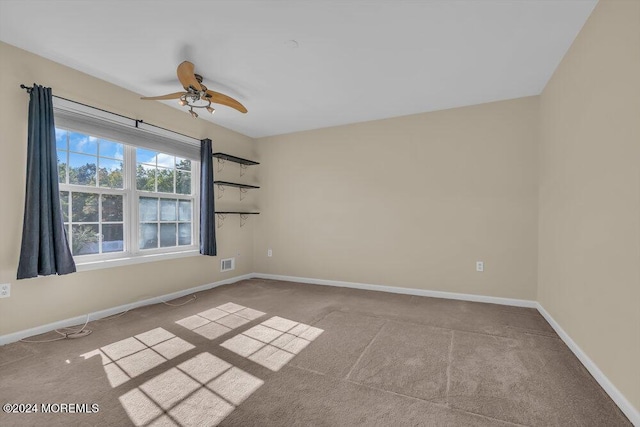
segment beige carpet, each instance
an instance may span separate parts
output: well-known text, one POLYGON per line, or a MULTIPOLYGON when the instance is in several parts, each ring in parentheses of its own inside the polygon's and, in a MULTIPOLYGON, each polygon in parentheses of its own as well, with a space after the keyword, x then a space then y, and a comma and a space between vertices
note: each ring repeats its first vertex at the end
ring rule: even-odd
MULTIPOLYGON (((209 426, 483 426, 487 425, 586 426, 629 426, 626 418, 538 313, 532 309, 253 279, 199 293, 196 301, 177 308, 161 304, 135 309, 120 317, 89 323, 93 333, 85 338, 40 344, 15 343, 0 348, 0 403, 50 404, 31 414, 0 413, 0 426, 149 425, 209 426)), ((54 338, 53 333, 31 339, 54 338)))

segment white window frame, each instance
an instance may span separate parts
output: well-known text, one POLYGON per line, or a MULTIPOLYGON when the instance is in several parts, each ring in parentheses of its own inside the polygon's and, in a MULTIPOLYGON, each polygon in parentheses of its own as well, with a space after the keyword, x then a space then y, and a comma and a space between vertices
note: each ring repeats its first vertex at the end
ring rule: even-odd
MULTIPOLYGON (((192 200, 192 217, 191 221, 192 245, 188 246, 178 246, 150 249, 139 249, 137 242, 132 248, 132 253, 134 256, 155 255, 160 254, 199 250, 199 213, 200 209, 199 200, 199 190, 200 162, 191 160, 191 195, 187 195, 174 193, 150 192, 137 189, 135 176, 137 165, 137 160, 132 161, 132 198, 136 200, 129 211, 131 225, 134 230, 132 230, 132 235, 139 239, 139 230, 140 226, 139 215, 139 201, 140 197, 146 197, 163 199, 192 200)), ((162 223, 158 217, 157 223, 162 223)), ((160 235, 158 231, 158 239, 160 239, 160 235)))
MULTIPOLYGON (((78 271, 88 270, 199 255, 199 197, 200 161, 193 158, 194 156, 185 156, 175 152, 166 153, 162 148, 155 149, 149 145, 139 146, 125 138, 116 138, 103 135, 93 135, 86 125, 81 129, 67 123, 55 127, 120 143, 124 145, 123 168, 123 189, 114 189, 106 187, 59 183, 59 191, 69 191, 71 207, 71 192, 81 192, 99 194, 117 194, 123 196, 123 241, 124 251, 96 254, 74 255, 74 260, 78 271), (139 197, 147 197, 184 200, 192 200, 191 230, 192 244, 188 245, 149 249, 139 249, 139 197), (137 163, 136 158, 136 148, 142 148, 191 160, 191 195, 172 193, 150 192, 137 189, 136 180, 137 163)), ((58 101, 58 107, 68 111, 71 107, 74 113, 79 111, 91 118, 108 119, 109 113, 75 104, 71 106, 67 103, 58 101)), ((185 137, 159 128, 158 135, 166 145, 168 140, 179 146, 185 143, 185 137)), ((110 120, 110 124, 124 127, 128 125, 125 118, 113 114, 116 120, 110 120)), ((146 126, 139 132, 150 133, 152 127, 146 126)), ((102 216, 102 209, 99 205, 99 220, 102 216)), ((138 127, 138 123, 133 122, 130 126, 138 127)), ((69 212, 69 222, 71 223, 71 212, 69 212)), ((72 227, 67 227, 70 232, 72 227)))

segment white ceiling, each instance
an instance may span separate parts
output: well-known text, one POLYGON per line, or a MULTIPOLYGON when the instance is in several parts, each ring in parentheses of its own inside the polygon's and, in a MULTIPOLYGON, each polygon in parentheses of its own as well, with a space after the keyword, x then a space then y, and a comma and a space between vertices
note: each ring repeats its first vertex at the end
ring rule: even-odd
MULTIPOLYGON (((176 67, 182 60, 191 60, 209 88, 235 97, 250 110, 246 115, 221 105, 214 116, 200 116, 253 138, 539 94, 591 12, 598 0, 453 0, 279 1, 271 0, 197 1, 193 0, 153 1, 0 0, 0 40, 150 97, 182 89, 175 76, 176 67)), ((167 104, 180 108, 175 101, 167 104)))

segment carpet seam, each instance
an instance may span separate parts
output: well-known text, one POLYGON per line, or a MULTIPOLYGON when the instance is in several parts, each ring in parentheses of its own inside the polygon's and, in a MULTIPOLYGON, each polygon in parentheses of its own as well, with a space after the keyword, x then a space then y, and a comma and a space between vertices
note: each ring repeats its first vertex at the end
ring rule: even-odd
POLYGON ((449 346, 448 359, 447 374, 446 397, 445 402, 446 400, 446 407, 450 407, 449 399, 450 387, 451 374, 452 356, 453 345, 454 335, 455 330, 451 330, 451 337, 449 346))
POLYGON ((428 403, 435 405, 439 407, 447 408, 447 406, 443 404, 438 403, 433 400, 429 400, 396 392, 394 391, 379 388, 346 378, 332 377, 324 373, 307 368, 295 365, 288 365, 292 368, 298 369, 307 372, 329 378, 339 381, 343 381, 352 384, 360 386, 366 388, 396 395, 401 397, 420 401, 428 403))
POLYGON ((385 321, 377 332, 372 338, 371 340, 364 349, 350 369, 348 373, 344 379, 348 380, 352 372, 375 340, 381 332, 384 327, 388 324, 389 320, 385 320, 385 321))
POLYGON ((419 401, 431 404, 441 408, 447 409, 453 411, 460 413, 464 413, 469 414, 480 417, 513 425, 515 426, 528 427, 526 424, 521 424, 510 421, 481 414, 476 413, 462 409, 449 407, 449 406, 437 403, 432 400, 428 400, 392 391, 371 386, 348 379, 338 379, 339 380, 344 381, 349 383, 373 390, 380 391, 386 393, 392 394, 400 397, 419 401))
MULTIPOLYGON (((434 328, 449 331, 455 331, 465 333, 470 333, 484 335, 492 337, 504 338, 508 339, 523 340, 520 338, 507 335, 500 335, 479 331, 464 329, 448 328, 446 327, 423 323, 419 323, 405 319, 391 319, 386 317, 373 315, 368 314, 356 311, 350 311, 346 312, 341 310, 334 310, 336 312, 356 314, 360 316, 383 320, 387 322, 394 322, 405 323, 418 326, 434 328)), ((552 338, 560 338, 556 335, 544 335, 537 333, 538 331, 534 329, 521 328, 505 325, 505 328, 510 329, 521 329, 520 333, 524 334, 537 335, 552 338)))
POLYGON ((424 399, 414 396, 404 394, 393 391, 380 388, 368 385, 363 383, 348 379, 340 379, 343 381, 369 389, 391 394, 404 398, 415 400, 422 402, 428 403, 442 408, 448 409, 446 405, 439 403, 435 402, 434 400, 430 400, 424 399))

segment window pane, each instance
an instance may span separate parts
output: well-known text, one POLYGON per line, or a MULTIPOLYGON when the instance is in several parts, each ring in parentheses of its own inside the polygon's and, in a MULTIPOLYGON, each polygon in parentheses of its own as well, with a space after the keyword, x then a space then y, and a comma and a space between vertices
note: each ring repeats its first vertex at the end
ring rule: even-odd
POLYGON ((123 221, 123 196, 117 195, 102 195, 102 222, 119 222, 123 221))
POLYGON ((108 157, 118 159, 123 159, 123 144, 118 143, 105 140, 99 140, 99 157, 108 157))
POLYGON ((155 192, 155 179, 156 171, 155 167, 147 165, 137 164, 136 175, 137 188, 138 190, 155 192))
POLYGON ((160 224, 160 246, 163 247, 176 246, 176 226, 175 222, 170 224, 160 224))
POLYGON ((162 153, 158 153, 157 158, 157 164, 159 167, 163 167, 173 169, 175 168, 175 156, 170 155, 162 153))
POLYGON ((179 211, 178 220, 181 221, 191 221, 192 215, 192 202, 190 201, 185 201, 181 200, 180 202, 179 200, 179 211))
POLYGON ((70 153, 69 158, 69 184, 88 185, 95 186, 96 182, 96 164, 97 158, 94 156, 89 156, 80 154, 70 153))
POLYGON ((99 196, 98 194, 90 193, 72 192, 72 222, 98 222, 99 218, 98 211, 98 202, 99 196))
POLYGON ((167 193, 174 193, 174 170, 170 169, 162 168, 158 167, 157 174, 157 191, 167 193))
POLYGON ((191 245, 191 223, 180 223, 178 226, 178 244, 181 245, 191 245))
POLYGON ((67 152, 65 151, 58 150, 57 152, 58 168, 58 182, 61 183, 66 183, 67 165, 67 152))
POLYGON ((102 226, 102 232, 103 236, 102 243, 102 252, 120 252, 124 250, 123 228, 123 224, 106 224, 102 226))
POLYGON ((176 168, 182 170, 190 171, 191 169, 191 161, 186 159, 178 158, 177 156, 176 161, 176 168))
POLYGON ((176 193, 181 194, 191 194, 191 172, 177 171, 177 175, 176 186, 177 186, 176 193))
POLYGON ((73 132, 69 132, 69 150, 82 153, 97 155, 97 138, 86 135, 79 133, 73 132))
POLYGON ((160 221, 176 221, 176 200, 172 199, 160 199, 160 221))
POLYGON ((123 162, 120 160, 115 160, 99 158, 99 184, 101 187, 116 188, 123 188, 123 162))
POLYGON ((72 251, 73 255, 82 255, 98 253, 98 244, 99 240, 98 231, 99 226, 97 224, 93 225, 80 225, 74 224, 72 227, 72 251))
POLYGON ((155 165, 156 161, 157 153, 153 151, 138 148, 137 150, 136 148, 136 161, 139 163, 147 163, 155 165))
POLYGON ((61 207, 63 218, 63 222, 67 222, 69 221, 68 217, 69 201, 69 192, 67 191, 60 191, 60 199, 61 207))
POLYGON ((66 150, 67 150, 67 131, 65 130, 55 128, 56 143, 57 149, 66 150))
POLYGON ((155 223, 144 223, 140 225, 139 248, 143 249, 158 248, 158 225, 155 223))
POLYGON ((139 200, 139 221, 157 221, 158 219, 157 209, 158 209, 158 198, 149 198, 141 197, 139 200))

